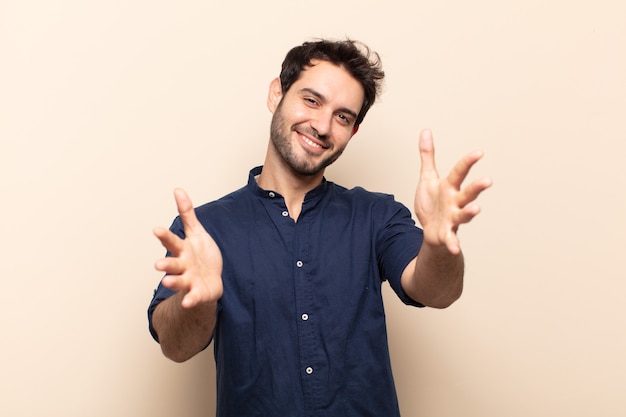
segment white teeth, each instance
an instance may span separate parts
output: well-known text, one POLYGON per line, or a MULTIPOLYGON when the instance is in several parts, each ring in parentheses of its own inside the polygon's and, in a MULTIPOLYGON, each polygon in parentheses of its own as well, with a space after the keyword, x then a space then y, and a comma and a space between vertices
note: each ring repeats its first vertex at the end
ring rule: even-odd
POLYGON ((323 148, 320 145, 312 141, 306 137, 304 137, 304 141, 311 146, 319 148, 323 148))

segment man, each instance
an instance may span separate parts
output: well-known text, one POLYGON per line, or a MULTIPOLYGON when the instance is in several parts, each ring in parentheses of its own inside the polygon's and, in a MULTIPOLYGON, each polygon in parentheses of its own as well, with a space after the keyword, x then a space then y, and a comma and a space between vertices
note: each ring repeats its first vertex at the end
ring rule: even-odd
POLYGON ((463 283, 463 259, 456 233, 458 226, 471 220, 480 210, 473 200, 492 183, 486 178, 461 186, 470 169, 482 156, 478 151, 461 158, 448 177, 440 179, 435 168, 433 143, 429 130, 420 135, 421 172, 415 199, 415 211, 424 230, 415 226, 409 210, 388 195, 368 192, 360 188, 346 189, 324 179, 324 169, 341 155, 377 96, 384 75, 377 55, 355 41, 319 41, 297 46, 287 54, 279 77, 271 82, 266 105, 273 114, 265 163, 250 172, 248 185, 216 201, 194 209, 184 190, 174 190, 179 213, 170 230, 158 228, 154 231, 169 253, 156 262, 156 269, 165 273, 149 309, 150 329, 167 357, 178 362, 187 360, 214 342, 217 377, 217 416, 263 416, 399 416, 399 410, 391 371, 381 290, 382 281, 387 280, 402 301, 408 305, 446 308, 460 296, 463 283))

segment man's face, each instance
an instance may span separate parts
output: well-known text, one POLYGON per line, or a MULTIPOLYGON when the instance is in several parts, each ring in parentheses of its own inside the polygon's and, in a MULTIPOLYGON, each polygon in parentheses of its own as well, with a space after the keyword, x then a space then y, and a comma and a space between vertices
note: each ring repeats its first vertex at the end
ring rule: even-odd
POLYGON ((273 116, 271 126, 271 141, 277 153, 290 168, 300 175, 310 176, 318 174, 335 161, 342 153, 354 133, 354 123, 364 101, 364 92, 360 83, 342 68, 326 61, 313 61, 311 66, 302 71, 299 78, 280 99, 273 109, 273 116))

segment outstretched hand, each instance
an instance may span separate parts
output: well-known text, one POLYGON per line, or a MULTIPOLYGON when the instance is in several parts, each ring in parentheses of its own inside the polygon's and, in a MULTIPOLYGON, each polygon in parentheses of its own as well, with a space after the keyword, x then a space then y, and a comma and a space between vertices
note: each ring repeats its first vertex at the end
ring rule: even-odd
POLYGON ((423 228, 425 242, 433 246, 445 246, 451 254, 457 255, 461 252, 457 231, 459 226, 470 221, 480 212, 480 208, 475 201, 481 192, 490 187, 493 182, 488 178, 477 179, 464 186, 461 186, 473 165, 484 156, 480 151, 471 152, 458 161, 447 177, 440 178, 435 165, 433 138, 430 130, 423 130, 420 135, 419 145, 421 161, 421 170, 415 198, 415 212, 423 228))
POLYGON ((157 228, 153 230, 155 235, 172 256, 160 259, 155 264, 155 268, 166 273, 162 281, 163 285, 175 291, 183 292, 182 307, 191 308, 203 303, 213 303, 218 301, 223 294, 222 271, 222 256, 218 246, 213 239, 206 231, 197 218, 191 201, 185 191, 181 189, 175 189, 174 194, 179 214, 184 227, 185 240, 165 228, 157 228))

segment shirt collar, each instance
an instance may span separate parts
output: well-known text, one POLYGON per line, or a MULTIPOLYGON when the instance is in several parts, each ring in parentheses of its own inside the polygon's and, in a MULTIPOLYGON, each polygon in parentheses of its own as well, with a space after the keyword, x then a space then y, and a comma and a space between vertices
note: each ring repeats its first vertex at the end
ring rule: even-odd
MULTIPOLYGON (((278 198, 282 198, 282 195, 275 191, 271 190, 266 190, 260 187, 256 181, 256 177, 261 174, 263 168, 262 166, 258 166, 250 170, 248 181, 248 189, 256 195, 260 197, 272 199, 278 198)), ((329 183, 324 176, 321 184, 306 194, 304 202, 317 201, 327 193, 329 183)))

